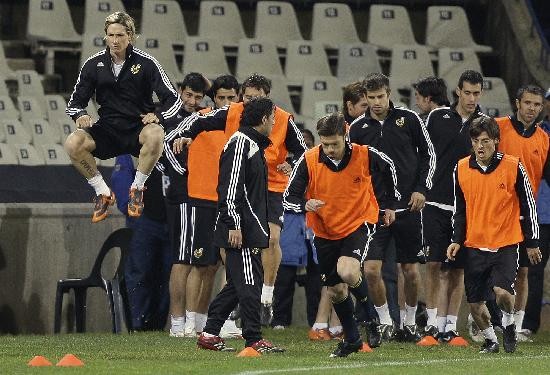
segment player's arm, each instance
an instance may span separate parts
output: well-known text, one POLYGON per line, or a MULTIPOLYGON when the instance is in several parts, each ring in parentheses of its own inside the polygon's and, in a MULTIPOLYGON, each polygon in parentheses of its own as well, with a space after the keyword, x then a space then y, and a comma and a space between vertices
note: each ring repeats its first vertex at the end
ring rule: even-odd
POLYGON ((418 115, 409 116, 413 121, 411 128, 413 141, 418 151, 419 159, 419 173, 416 186, 414 191, 420 193, 425 196, 427 190, 431 189, 433 176, 436 166, 436 156, 434 147, 432 143, 427 129, 423 122, 418 115))
POLYGON ((456 165, 453 173, 454 189, 454 210, 452 220, 453 233, 451 239, 452 242, 461 245, 464 243, 466 235, 466 204, 463 192, 460 185, 458 177, 458 165, 456 165))
POLYGON ((517 176, 515 188, 520 202, 520 216, 523 218, 520 221, 524 238, 528 258, 532 264, 536 264, 540 263, 542 259, 542 255, 538 246, 539 244, 539 227, 537 217, 536 204, 533 193, 531 184, 526 171, 521 161, 518 166, 517 176))
POLYGON ((151 82, 151 87, 156 94, 160 102, 160 108, 154 113, 161 124, 170 119, 174 118, 181 108, 183 104, 177 91, 172 84, 161 65, 156 60, 151 62, 151 68, 149 72, 149 78, 151 82))
POLYGON ((548 153, 546 157, 545 163, 543 169, 543 177, 546 182, 550 185, 550 149, 549 147, 548 153))
POLYGON ((235 137, 226 144, 225 149, 220 158, 220 163, 218 185, 217 191, 219 198, 218 203, 219 215, 219 220, 226 224, 229 230, 241 230, 241 220, 242 206, 245 200, 244 196, 245 192, 245 184, 246 162, 249 146, 244 137, 235 137))
POLYGON ((293 118, 291 116, 288 121, 286 137, 285 138, 285 145, 288 151, 293 154, 294 165, 297 161, 307 149, 302 133, 298 128, 294 122, 293 118))
POLYGON ((91 120, 86 110, 88 104, 91 97, 94 95, 97 81, 96 80, 96 68, 94 64, 94 60, 91 59, 86 61, 81 69, 66 109, 66 114, 72 118, 76 122, 81 117, 86 116, 90 123, 91 126, 91 120))
POLYGON ((305 205, 306 205, 305 193, 309 182, 309 177, 306 160, 303 154, 296 163, 291 174, 287 187, 283 195, 283 208, 287 211, 295 213, 301 213, 306 211, 305 205))
POLYGON ((371 174, 379 174, 381 175, 385 190, 388 192, 386 202, 386 207, 393 210, 397 206, 397 202, 401 199, 401 195, 398 190, 398 182, 396 169, 392 159, 384 153, 371 146, 368 146, 369 154, 369 161, 371 174))

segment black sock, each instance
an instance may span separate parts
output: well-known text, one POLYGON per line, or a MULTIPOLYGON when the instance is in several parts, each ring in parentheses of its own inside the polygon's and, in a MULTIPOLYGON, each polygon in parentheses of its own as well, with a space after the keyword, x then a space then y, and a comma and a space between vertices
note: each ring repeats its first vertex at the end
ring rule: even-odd
POLYGON ((353 313, 353 303, 349 293, 346 298, 339 302, 333 302, 334 309, 342 325, 346 342, 354 343, 361 338, 358 329, 353 313))
POLYGON ((371 309, 368 302, 368 290, 366 280, 361 277, 359 281, 354 285, 349 285, 349 289, 350 291, 356 299, 356 302, 361 305, 361 306, 366 313, 367 314, 367 318, 371 318, 369 313, 371 309))

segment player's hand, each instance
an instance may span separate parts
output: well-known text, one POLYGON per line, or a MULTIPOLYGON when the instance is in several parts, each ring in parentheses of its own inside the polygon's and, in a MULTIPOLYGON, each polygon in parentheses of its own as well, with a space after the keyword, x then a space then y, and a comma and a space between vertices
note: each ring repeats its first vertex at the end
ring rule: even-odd
POLYGON ((421 193, 417 192, 413 192, 411 195, 410 202, 409 200, 408 204, 410 207, 410 211, 419 211, 423 209, 425 204, 425 196, 421 193))
POLYGON ((527 254, 531 264, 534 265, 535 265, 541 262, 542 260, 542 254, 539 248, 538 247, 536 248, 527 248, 527 254))
POLYGON ((92 121, 90 116, 86 114, 79 117, 75 121, 77 128, 82 129, 90 127, 92 125, 92 121))
POLYGON ((319 209, 326 204, 325 203, 325 202, 315 199, 310 199, 306 202, 305 207, 306 211, 316 212, 319 209))
POLYGON ((148 113, 144 115, 140 115, 142 118, 142 122, 145 126, 146 125, 153 123, 157 123, 158 124, 160 122, 158 118, 155 113, 148 113))
POLYGON ((292 171, 292 167, 287 161, 284 162, 276 166, 277 171, 281 172, 289 177, 292 171))
POLYGON ((175 139, 173 143, 173 150, 175 154, 178 154, 182 152, 184 147, 188 147, 192 143, 192 139, 190 138, 181 137, 176 139, 175 139))
POLYGON ((240 229, 235 229, 237 230, 229 230, 228 241, 229 245, 233 248, 241 248, 242 244, 242 233, 240 229))
POLYGON ((456 260, 455 259, 456 254, 457 254, 461 247, 458 243, 452 243, 448 246, 447 251, 447 258, 452 261, 456 260))
POLYGON ((390 226, 395 220, 395 210, 387 209, 385 209, 383 220, 384 223, 383 224, 384 227, 390 226))

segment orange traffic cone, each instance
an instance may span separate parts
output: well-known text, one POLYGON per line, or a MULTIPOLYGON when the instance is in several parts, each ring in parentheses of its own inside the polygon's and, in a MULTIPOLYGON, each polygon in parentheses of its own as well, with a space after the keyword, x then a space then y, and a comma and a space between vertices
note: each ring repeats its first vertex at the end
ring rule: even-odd
POLYGON ((367 344, 369 343, 363 342, 362 348, 358 351, 364 353, 370 352, 373 352, 373 349, 367 344))
POLYGON ((450 340, 449 343, 450 346, 465 347, 469 346, 469 344, 463 337, 459 336, 457 336, 450 340))
POLYGON ((69 353, 64 356, 56 365, 56 366, 65 367, 75 367, 84 366, 84 364, 79 358, 74 355, 69 353))
POLYGON ((439 343, 433 336, 429 335, 424 337, 416 344, 419 346, 434 346, 439 345, 439 343))
POLYGON ((237 354, 237 357, 258 357, 262 355, 257 351, 251 347, 245 347, 242 351, 237 354))
POLYGON ((36 356, 28 362, 28 366, 33 367, 41 367, 52 366, 52 364, 48 359, 43 356, 36 356))

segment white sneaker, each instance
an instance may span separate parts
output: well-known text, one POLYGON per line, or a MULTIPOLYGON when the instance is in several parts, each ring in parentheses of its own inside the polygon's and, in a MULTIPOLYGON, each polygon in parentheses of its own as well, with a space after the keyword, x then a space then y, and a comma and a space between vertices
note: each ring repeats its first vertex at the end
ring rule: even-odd
POLYGON ((517 338, 518 342, 533 342, 533 339, 530 337, 531 331, 527 329, 523 329, 521 330, 516 332, 517 334, 517 338))
POLYGON ((471 314, 469 314, 468 317, 467 322, 467 326, 469 335, 472 340, 473 341, 477 343, 481 343, 485 341, 485 339, 477 324, 475 322, 471 314))
POLYGON ((192 320, 186 320, 186 322, 184 328, 184 337, 192 338, 196 338, 197 336, 197 334, 195 328, 195 322, 192 320))
POLYGON ((238 328, 234 320, 226 320, 223 325, 220 332, 220 337, 225 339, 226 338, 242 338, 242 329, 238 328))
POLYGON ((173 331, 171 327, 169 331, 169 336, 172 337, 179 337, 177 338, 185 337, 184 331, 173 331))
POLYGON ((285 326, 281 325, 277 325, 272 328, 275 330, 284 330, 285 328, 285 326))

